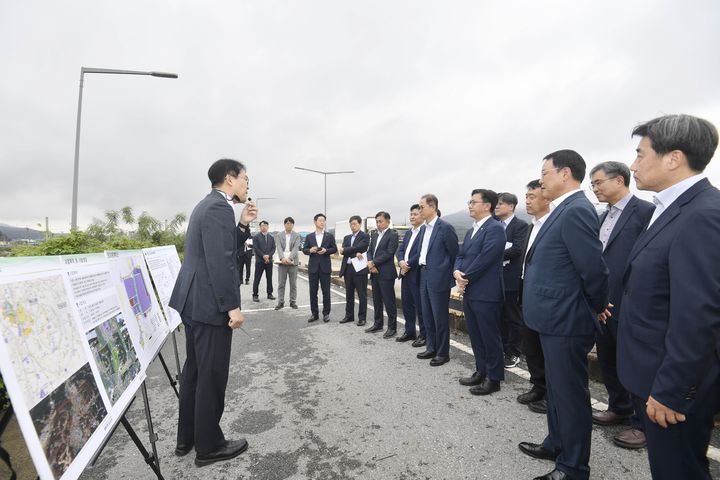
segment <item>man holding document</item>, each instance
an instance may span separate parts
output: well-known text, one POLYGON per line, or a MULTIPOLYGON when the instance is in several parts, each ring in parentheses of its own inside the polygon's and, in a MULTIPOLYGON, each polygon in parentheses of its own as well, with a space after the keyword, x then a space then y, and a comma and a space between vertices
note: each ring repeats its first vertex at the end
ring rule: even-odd
POLYGON ((346 291, 346 312, 344 318, 338 323, 348 323, 354 321, 354 313, 355 291, 359 298, 358 316, 358 326, 365 325, 367 308, 367 288, 368 276, 367 259, 365 255, 369 244, 369 236, 362 229, 362 218, 356 215, 349 218, 350 229, 352 233, 344 237, 342 245, 338 251, 343 257, 340 269, 339 276, 344 278, 346 291))

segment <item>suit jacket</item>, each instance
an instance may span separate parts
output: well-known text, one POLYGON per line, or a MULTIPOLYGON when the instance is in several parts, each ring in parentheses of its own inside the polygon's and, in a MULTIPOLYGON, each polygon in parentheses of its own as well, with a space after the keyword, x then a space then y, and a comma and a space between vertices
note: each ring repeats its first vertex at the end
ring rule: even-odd
POLYGON ((236 259, 237 243, 243 242, 249 237, 249 233, 243 233, 236 228, 233 210, 220 192, 213 190, 196 206, 190 217, 186 234, 184 260, 168 304, 184 317, 196 322, 222 326, 228 323, 228 312, 240 306, 239 281, 236 259))
MULTIPOLYGON (((459 250, 458 239, 455 230, 451 225, 438 217, 431 235, 426 258, 426 266, 425 273, 429 287, 436 291, 449 291, 454 284, 453 273, 456 257, 459 250)), ((416 241, 421 249, 427 225, 423 225, 416 241)), ((411 268, 419 268, 419 262, 420 256, 418 253, 417 263, 410 263, 411 268)))
POLYGON ((456 259, 454 269, 463 272, 465 277, 469 282, 465 290, 464 296, 469 300, 476 300, 488 302, 500 302, 504 301, 503 262, 506 239, 505 230, 498 220, 489 217, 482 225, 474 237, 472 228, 467 231, 463 244, 460 249, 456 259))
MULTIPOLYGON (((613 314, 612 321, 618 321, 622 299, 622 281, 629 254, 637 238, 645 229, 651 217, 655 207, 652 203, 645 201, 633 196, 624 208, 613 229, 603 253, 603 257, 609 270, 609 302, 614 305, 610 310, 613 314)), ((599 222, 601 226, 607 215, 607 211, 601 217, 599 222)))
MULTIPOLYGON (((302 240, 299 234, 294 231, 292 231, 290 235, 290 246, 289 244, 290 259, 295 266, 299 265, 299 251, 302 240)), ((277 233, 275 243, 277 247, 277 254, 279 261, 283 259, 286 246, 286 234, 284 230, 277 233)))
POLYGON ((570 196, 554 209, 542 226, 527 254, 523 290, 523 316, 528 327, 542 334, 561 336, 590 335, 600 328, 596 315, 607 306, 608 290, 608 270, 602 257, 602 245, 599 239, 599 223, 596 211, 582 191, 570 196))
POLYGON ((618 375, 624 386, 645 400, 650 394, 661 403, 686 415, 691 410, 696 391, 702 382, 709 365, 716 365, 720 360, 720 260, 720 192, 704 178, 686 191, 661 214, 652 225, 639 236, 630 254, 624 276, 624 296, 618 335, 618 375))
POLYGON ((512 246, 504 251, 503 260, 510 262, 503 265, 503 274, 504 288, 508 291, 518 291, 522 269, 523 258, 526 244, 528 237, 528 223, 516 217, 514 217, 505 230, 506 242, 512 243, 512 246))
MULTIPOLYGON (((355 258, 358 253, 364 253, 367 251, 369 243, 369 236, 361 230, 356 235, 355 241, 354 241, 351 247, 352 234, 345 236, 342 243, 343 251, 343 257, 339 274, 340 277, 343 277, 347 268, 348 259, 355 258)), ((367 268, 355 273, 362 274, 367 274, 368 272, 367 268)))
POLYGON ((387 228, 378 244, 378 239, 379 233, 376 231, 372 234, 367 254, 368 261, 372 261, 377 268, 379 277, 384 280, 397 279, 397 271, 394 261, 394 256, 398 248, 398 233, 393 229, 387 228))
POLYGON ((263 255, 269 255, 271 263, 276 247, 274 237, 269 233, 265 235, 259 232, 253 236, 253 251, 257 262, 263 262, 263 255))
POLYGON ((326 231, 323 236, 322 245, 318 246, 316 241, 315 232, 311 232, 305 237, 305 241, 303 249, 303 253, 309 256, 308 265, 308 273, 318 273, 331 274, 332 270, 331 255, 337 252, 337 246, 333 235, 326 231), (317 253, 310 253, 310 248, 316 246, 320 248, 324 248, 328 251, 324 254, 320 255, 317 253))
MULTIPOLYGON (((418 282, 419 269, 417 266, 419 262, 420 248, 421 246, 419 241, 420 237, 420 231, 418 231, 416 238, 411 247, 408 257, 408 263, 411 267, 409 271, 403 276, 401 274, 401 278, 405 278, 414 282, 418 282)), ((398 263, 404 260, 406 250, 412 236, 412 229, 406 231, 403 240, 396 253, 396 256, 398 263)))

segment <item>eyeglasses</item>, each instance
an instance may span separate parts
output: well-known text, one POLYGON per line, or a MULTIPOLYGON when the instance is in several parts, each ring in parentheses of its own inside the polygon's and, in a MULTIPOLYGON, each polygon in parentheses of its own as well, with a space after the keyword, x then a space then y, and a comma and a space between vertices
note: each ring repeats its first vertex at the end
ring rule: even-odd
POLYGON ((557 172, 562 169, 558 167, 556 167, 549 170, 542 170, 541 173, 541 177, 545 177, 549 172, 553 171, 557 172))
POLYGON ((467 203, 468 206, 471 207, 475 204, 486 203, 488 203, 483 201, 469 200, 467 203))
POLYGON ((246 175, 234 175, 228 174, 228 176, 230 176, 233 178, 245 180, 248 185, 249 185, 249 177, 246 175))
POLYGON ((617 176, 612 176, 614 177, 610 177, 603 179, 599 179, 591 182, 590 184, 593 189, 597 188, 604 183, 615 178, 617 178, 617 176))

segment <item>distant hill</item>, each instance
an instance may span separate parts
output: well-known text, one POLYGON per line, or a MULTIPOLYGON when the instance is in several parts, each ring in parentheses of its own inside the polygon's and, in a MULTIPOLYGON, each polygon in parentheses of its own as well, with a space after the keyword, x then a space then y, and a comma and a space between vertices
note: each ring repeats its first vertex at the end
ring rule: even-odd
POLYGON ((37 230, 23 227, 17 227, 1 223, 0 224, 0 240, 4 240, 6 239, 10 241, 17 240, 45 240, 45 232, 37 230))

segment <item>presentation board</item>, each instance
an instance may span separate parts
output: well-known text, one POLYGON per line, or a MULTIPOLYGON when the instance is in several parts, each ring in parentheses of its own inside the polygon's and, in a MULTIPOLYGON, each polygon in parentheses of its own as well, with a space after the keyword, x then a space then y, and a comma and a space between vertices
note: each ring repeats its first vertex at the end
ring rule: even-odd
POLYGON ((180 314, 168 305, 181 265, 180 259, 174 245, 142 249, 145 258, 157 291, 160 298, 160 302, 171 330, 176 329, 181 323, 180 314))

